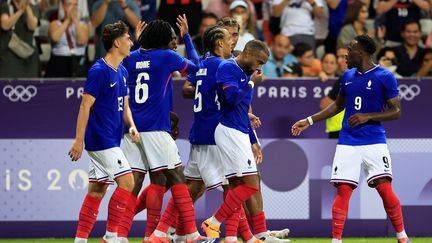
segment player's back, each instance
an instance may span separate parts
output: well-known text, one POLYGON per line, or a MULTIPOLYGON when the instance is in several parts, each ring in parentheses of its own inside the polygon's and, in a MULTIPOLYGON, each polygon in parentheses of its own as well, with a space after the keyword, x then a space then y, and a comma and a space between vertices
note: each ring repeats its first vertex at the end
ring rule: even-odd
POLYGON ((204 58, 201 62, 199 71, 188 76, 187 80, 194 84, 196 88, 194 103, 194 121, 190 133, 189 139, 192 144, 197 144, 202 145, 206 144, 215 145, 214 132, 220 120, 220 106, 217 94, 217 83, 216 74, 219 64, 224 60, 214 56, 204 58))
POLYGON ((128 77, 128 73, 125 68, 120 64, 117 70, 112 67, 102 58, 97 61, 89 71, 84 87, 84 93, 90 94, 96 99, 89 116, 89 119, 85 135, 85 142, 86 150, 91 151, 97 151, 119 146, 123 128, 123 98, 127 95, 126 80, 128 77))
POLYGON ((222 124, 228 127, 236 129, 244 133, 249 133, 249 127, 250 123, 248 115, 248 111, 252 100, 253 90, 247 91, 250 89, 248 84, 249 78, 243 71, 233 58, 222 61, 218 69, 217 73, 218 91, 219 101, 221 105, 221 124, 222 124), (230 103, 225 95, 224 90, 230 87, 241 89, 248 92, 240 102, 236 104, 230 103))
POLYGON ((372 120, 354 127, 348 126, 348 118, 357 113, 363 113, 380 112, 384 110, 386 105, 387 100, 395 97, 399 95, 397 87, 397 82, 393 75, 387 70, 380 66, 376 66, 364 73, 358 72, 356 68, 347 70, 342 77, 341 82, 340 95, 345 97, 346 104, 346 108, 339 139, 339 144, 358 145, 363 145, 381 143, 386 143, 385 131, 381 122, 372 120))
POLYGON ((169 113, 171 107, 170 102, 172 91, 172 72, 177 71, 183 71, 188 65, 187 60, 182 57, 172 50, 167 50, 153 49, 147 50, 139 49, 131 53, 131 54, 123 63, 126 68, 129 72, 128 86, 130 95, 130 106, 137 128, 139 132, 154 131, 160 130, 171 132, 169 113))

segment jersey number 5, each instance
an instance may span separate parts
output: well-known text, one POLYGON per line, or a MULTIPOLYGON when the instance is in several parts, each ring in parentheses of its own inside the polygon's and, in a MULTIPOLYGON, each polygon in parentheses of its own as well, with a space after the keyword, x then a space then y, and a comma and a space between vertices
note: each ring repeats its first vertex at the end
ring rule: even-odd
POLYGON ((148 98, 149 92, 149 88, 147 83, 141 83, 141 80, 144 79, 144 81, 148 81, 150 79, 149 74, 145 72, 142 72, 138 74, 136 82, 135 93, 135 99, 136 103, 141 104, 145 102, 148 98))
POLYGON ((196 84, 195 100, 198 102, 195 104, 194 105, 194 112, 196 113, 201 111, 202 109, 202 95, 199 91, 199 88, 202 84, 202 80, 198 80, 196 84))

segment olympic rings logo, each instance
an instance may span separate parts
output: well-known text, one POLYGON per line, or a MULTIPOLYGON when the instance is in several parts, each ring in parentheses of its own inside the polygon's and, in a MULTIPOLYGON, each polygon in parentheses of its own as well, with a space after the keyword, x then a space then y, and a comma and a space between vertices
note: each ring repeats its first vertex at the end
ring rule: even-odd
POLYGON ((16 102, 20 100, 24 102, 27 102, 37 94, 37 88, 33 85, 29 85, 25 87, 26 86, 20 85, 15 86, 10 85, 6 85, 3 89, 3 93, 10 101, 15 102, 16 102))
POLYGON ((404 100, 410 101, 420 94, 421 90, 421 88, 416 84, 410 85, 402 84, 398 86, 401 98, 402 99, 406 99, 404 100))

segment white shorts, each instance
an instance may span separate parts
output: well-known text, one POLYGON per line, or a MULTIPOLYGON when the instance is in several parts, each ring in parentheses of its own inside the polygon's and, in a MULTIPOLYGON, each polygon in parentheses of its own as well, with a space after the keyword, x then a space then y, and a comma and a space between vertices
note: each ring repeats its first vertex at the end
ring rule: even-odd
POLYGON ((151 172, 155 172, 166 169, 174 169, 177 167, 181 166, 181 162, 178 149, 176 143, 168 132, 164 131, 152 131, 150 132, 141 132, 140 135, 141 140, 139 144, 142 148, 144 152, 145 157, 143 160, 146 168, 151 172))
POLYGON ((391 160, 387 146, 387 144, 373 144, 371 145, 356 146, 342 145, 337 145, 332 170, 331 183, 346 183, 358 186, 361 169, 363 167, 365 172, 368 184, 370 184, 373 180, 385 177, 392 178, 391 160))
POLYGON ((126 174, 131 173, 131 169, 129 165, 128 161, 122 151, 119 147, 114 147, 108 149, 97 151, 88 151, 89 156, 91 161, 89 165, 89 181, 92 182, 106 183, 110 184, 113 183, 115 178, 126 174))
POLYGON ((202 180, 206 186, 206 189, 209 190, 213 189, 221 185, 225 179, 223 166, 222 164, 220 152, 216 145, 191 145, 191 149, 188 163, 184 170, 184 174, 187 180, 202 180))
POLYGON ((221 153, 221 157, 225 170, 225 174, 226 178, 239 177, 258 174, 256 163, 253 155, 250 140, 249 135, 235 129, 227 127, 219 123, 215 131, 215 140, 218 147, 221 153))
POLYGON ((147 162, 147 158, 143 150, 143 146, 139 143, 133 143, 131 138, 129 134, 125 134, 123 140, 121 144, 121 148, 124 152, 125 156, 129 162, 132 171, 134 172, 147 173, 148 169, 146 166, 147 162))

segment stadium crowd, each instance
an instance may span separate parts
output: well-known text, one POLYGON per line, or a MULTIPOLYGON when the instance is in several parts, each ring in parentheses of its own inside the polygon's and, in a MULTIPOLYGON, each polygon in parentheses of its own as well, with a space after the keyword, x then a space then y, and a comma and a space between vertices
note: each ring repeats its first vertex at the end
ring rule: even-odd
MULTIPOLYGON (((0 52, 0 78, 42 77, 85 77, 88 69, 94 61, 106 54, 101 41, 102 27, 120 19, 129 25, 131 37, 139 20, 148 22, 156 18, 164 20, 175 26, 176 16, 185 13, 189 20, 190 30, 196 49, 202 54, 202 36, 206 28, 216 23, 218 19, 228 16, 235 18, 240 25, 239 40, 234 50, 242 51, 248 41, 254 39, 262 40, 268 45, 270 52, 269 62, 262 68, 266 78, 294 77, 318 77, 323 81, 341 76, 341 70, 336 68, 336 49, 345 47, 356 35, 367 34, 375 39, 378 45, 378 49, 375 55, 376 62, 390 70, 398 77, 422 77, 431 76, 432 70, 432 0, 426 0, 283 0, 107 0, 0 0, 1 8, 0 52), (10 46, 17 40, 29 48, 26 55, 16 54, 10 46)), ((178 52, 184 55, 184 45, 179 45, 178 52)))

